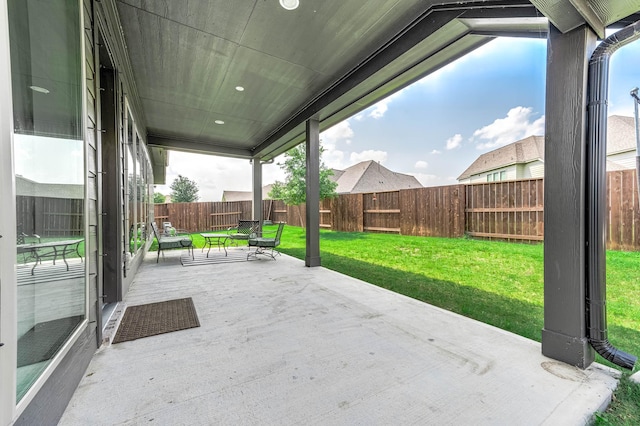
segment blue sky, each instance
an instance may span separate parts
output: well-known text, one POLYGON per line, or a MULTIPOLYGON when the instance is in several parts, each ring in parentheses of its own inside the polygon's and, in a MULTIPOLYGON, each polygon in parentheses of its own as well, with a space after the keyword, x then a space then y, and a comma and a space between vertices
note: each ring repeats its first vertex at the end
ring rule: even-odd
MULTIPOLYGON (((415 175, 424 186, 455 184, 457 178, 478 155, 531 135, 544 135, 546 40, 517 38, 498 38, 351 118, 322 133, 321 140, 325 150, 323 160, 328 167, 343 169, 360 161, 375 160, 393 171, 415 175)), ((220 201, 223 190, 251 190, 251 169, 249 161, 175 152, 171 152, 167 172, 168 185, 179 173, 194 180, 200 188, 200 201, 220 201)), ((640 85, 640 40, 622 48, 612 56, 609 89, 609 114, 633 116, 634 112, 630 90, 640 85)), ((284 179, 281 169, 274 163, 263 167, 264 184, 284 179)), ((156 192, 166 194, 170 192, 167 186, 156 186, 156 192)))

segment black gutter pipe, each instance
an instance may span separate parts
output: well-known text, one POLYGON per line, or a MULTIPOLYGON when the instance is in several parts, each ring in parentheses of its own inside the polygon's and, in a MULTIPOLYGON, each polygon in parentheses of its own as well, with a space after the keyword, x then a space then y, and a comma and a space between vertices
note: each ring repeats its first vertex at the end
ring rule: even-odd
POLYGON ((587 283, 586 296, 588 336, 591 346, 605 359, 623 368, 633 369, 638 357, 626 353, 614 347, 608 340, 606 314, 606 272, 605 237, 606 199, 606 148, 609 65, 610 57, 616 50, 640 37, 640 20, 622 29, 601 42, 592 55, 588 66, 588 102, 587 111, 588 115, 587 152, 587 195, 586 199, 587 221, 586 237, 587 251, 586 267, 587 283))

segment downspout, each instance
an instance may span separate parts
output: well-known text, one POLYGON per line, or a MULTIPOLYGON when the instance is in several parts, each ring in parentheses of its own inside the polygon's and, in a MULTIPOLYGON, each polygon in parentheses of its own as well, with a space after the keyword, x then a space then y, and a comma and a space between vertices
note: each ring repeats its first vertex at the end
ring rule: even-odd
POLYGON ((587 221, 586 237, 587 251, 586 267, 587 283, 586 296, 588 336, 591 346, 605 359, 623 368, 633 369, 637 358, 614 347, 608 340, 606 314, 606 288, 605 221, 607 209, 606 202, 606 149, 608 86, 610 57, 616 50, 640 37, 640 20, 626 27, 602 41, 591 56, 588 69, 588 97, 587 170, 587 195, 586 199, 587 221))

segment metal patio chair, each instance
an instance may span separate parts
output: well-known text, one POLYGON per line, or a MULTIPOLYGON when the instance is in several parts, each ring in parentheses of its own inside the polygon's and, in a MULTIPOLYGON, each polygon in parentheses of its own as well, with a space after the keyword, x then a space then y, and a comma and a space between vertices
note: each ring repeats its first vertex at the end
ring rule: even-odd
POLYGON ((285 224, 284 222, 280 222, 276 231, 275 232, 275 236, 271 238, 264 237, 264 234, 272 233, 274 232, 265 232, 260 236, 253 236, 247 240, 249 247, 255 247, 255 250, 251 251, 247 254, 247 261, 250 256, 265 255, 270 256, 274 261, 276 256, 281 254, 275 249, 280 243, 281 235, 285 224))
POLYGON ((158 263, 160 255, 163 250, 178 248, 187 248, 194 259, 193 246, 193 242, 190 235, 177 235, 171 236, 165 235, 160 233, 154 221, 151 224, 155 237, 158 242, 158 253, 156 263, 158 263))
POLYGON ((229 232, 229 239, 234 243, 239 240, 242 241, 249 241, 250 236, 254 235, 258 232, 259 228, 259 220, 239 220, 237 226, 235 227, 228 228, 229 231, 235 230, 235 232, 229 232))

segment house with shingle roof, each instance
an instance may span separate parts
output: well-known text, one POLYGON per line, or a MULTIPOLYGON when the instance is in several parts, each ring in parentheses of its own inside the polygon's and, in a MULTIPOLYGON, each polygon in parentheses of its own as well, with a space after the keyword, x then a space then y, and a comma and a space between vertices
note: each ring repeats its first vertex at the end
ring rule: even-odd
POLYGON ((356 164, 344 170, 333 170, 334 174, 331 178, 338 183, 336 190, 337 194, 350 193, 357 193, 380 192, 423 187, 417 179, 413 176, 392 171, 383 166, 379 163, 372 160, 368 160, 356 164))
MULTIPOLYGON (((530 136, 481 155, 456 179, 461 183, 474 183, 544 177, 544 136, 530 136)), ((635 138, 635 125, 633 117, 613 115, 608 118, 607 127, 607 170, 609 171, 635 168, 636 145, 635 138)))
POLYGON ((479 156, 457 179, 461 183, 472 183, 523 179, 527 178, 544 177, 544 136, 530 136, 479 156))
MULTIPOLYGON (((353 193, 362 193, 392 191, 403 189, 418 188, 423 187, 420 183, 414 176, 392 171, 372 160, 368 160, 353 165, 344 170, 332 169, 333 175, 329 178, 333 181, 338 183, 336 190, 336 194, 353 193)), ((222 201, 246 201, 251 200, 251 191, 230 191, 223 191, 222 201)), ((272 190, 272 184, 263 186, 263 199, 269 199, 268 193, 272 190)))

